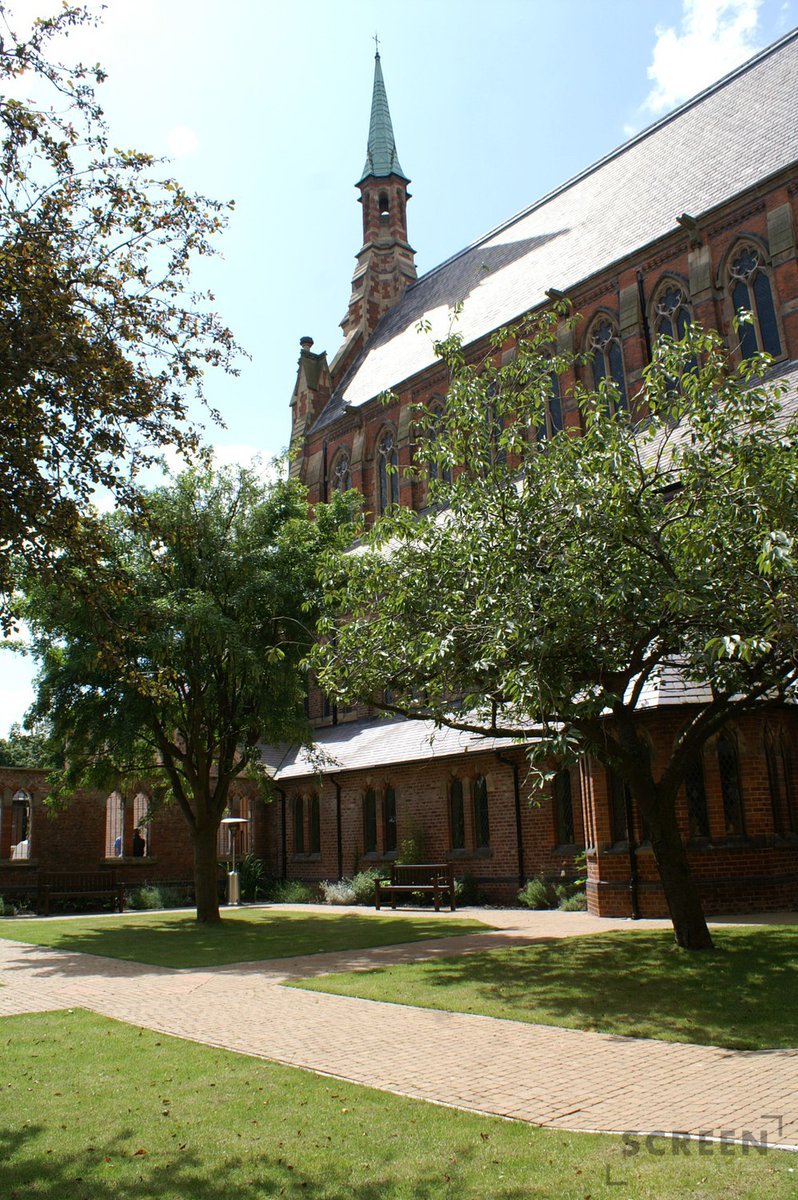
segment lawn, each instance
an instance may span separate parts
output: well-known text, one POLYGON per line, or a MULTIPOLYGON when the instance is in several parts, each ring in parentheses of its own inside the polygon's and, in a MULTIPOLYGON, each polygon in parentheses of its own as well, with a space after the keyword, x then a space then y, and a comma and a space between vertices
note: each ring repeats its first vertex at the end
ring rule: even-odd
POLYGON ((796 1156, 707 1145, 674 1155, 644 1153, 625 1158, 622 1139, 551 1131, 426 1104, 161 1035, 79 1011, 0 1019, 0 1035, 6 1047, 0 1071, 3 1119, 0 1129, 0 1195, 5 1200, 132 1200, 265 1200, 278 1197, 318 1200, 449 1200, 585 1200, 723 1197, 727 1200, 784 1200, 795 1195, 796 1156))
POLYGON ((671 932, 613 932, 545 942, 519 948, 506 948, 460 957, 325 976, 297 986, 365 998, 615 1034, 701 1043, 740 1049, 798 1047, 798 928, 769 927, 714 930, 715 953, 691 953, 675 949, 671 932))
POLYGON ((343 950, 361 949, 484 931, 491 927, 476 920, 410 916, 308 913, 262 909, 227 912, 219 924, 208 926, 198 924, 193 916, 185 913, 128 914, 116 917, 90 917, 69 919, 1 920, 0 937, 65 950, 176 968, 202 967, 343 950))

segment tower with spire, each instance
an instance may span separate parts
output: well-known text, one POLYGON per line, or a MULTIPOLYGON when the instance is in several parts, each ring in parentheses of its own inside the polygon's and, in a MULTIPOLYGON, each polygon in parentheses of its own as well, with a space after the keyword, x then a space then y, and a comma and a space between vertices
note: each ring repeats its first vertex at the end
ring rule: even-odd
POLYGON ((399 301, 407 285, 416 279, 415 253, 408 241, 406 210, 409 180, 399 162, 382 71, 379 51, 377 48, 366 160, 358 186, 362 206, 363 244, 358 254, 348 311, 341 324, 345 335, 344 354, 336 357, 351 361, 351 354, 367 340, 382 315, 399 301))

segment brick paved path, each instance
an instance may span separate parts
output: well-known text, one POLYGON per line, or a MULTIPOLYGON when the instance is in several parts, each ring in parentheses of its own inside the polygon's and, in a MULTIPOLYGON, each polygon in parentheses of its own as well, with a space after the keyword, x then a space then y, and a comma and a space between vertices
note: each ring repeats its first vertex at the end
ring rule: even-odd
POLYGON ((161 1032, 308 1069, 409 1096, 562 1128, 602 1131, 677 1131, 741 1139, 746 1131, 798 1150, 798 1051, 745 1052, 595 1034, 469 1015, 424 1010, 280 987, 281 981, 336 969, 443 955, 502 942, 586 932, 594 927, 589 916, 542 914, 524 922, 491 914, 505 929, 491 934, 365 951, 176 971, 0 940, 0 1015, 81 1007, 161 1032))

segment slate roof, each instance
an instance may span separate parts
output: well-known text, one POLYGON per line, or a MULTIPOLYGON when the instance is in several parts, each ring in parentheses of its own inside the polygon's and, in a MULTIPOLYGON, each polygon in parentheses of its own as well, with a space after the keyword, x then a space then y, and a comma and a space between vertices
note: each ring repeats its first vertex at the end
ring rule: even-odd
POLYGON ((460 301, 464 307, 457 328, 469 343, 546 302, 546 289, 567 290, 676 229, 676 217, 685 211, 696 218, 798 161, 798 29, 553 192, 409 286, 400 302, 383 317, 368 345, 321 416, 319 426, 335 419, 346 405, 359 406, 433 364, 432 339, 447 333, 451 307, 460 301), (416 324, 423 317, 432 323, 432 337, 417 333, 416 324))
POLYGON ((262 761, 278 781, 315 775, 326 775, 390 765, 439 760, 463 755, 508 748, 512 743, 505 738, 485 737, 449 729, 436 729, 432 721, 415 721, 398 717, 346 723, 314 731, 315 743, 312 753, 301 747, 261 746, 262 761))

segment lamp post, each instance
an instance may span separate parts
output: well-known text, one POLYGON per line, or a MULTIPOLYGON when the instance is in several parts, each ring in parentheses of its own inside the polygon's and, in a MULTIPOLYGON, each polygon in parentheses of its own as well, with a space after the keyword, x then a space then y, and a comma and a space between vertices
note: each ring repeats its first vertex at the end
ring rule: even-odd
POLYGON ((227 828, 229 835, 229 845, 232 858, 232 868, 228 873, 228 890, 227 903, 231 906, 240 906, 240 880, 239 873, 236 868, 235 845, 235 838, 233 834, 237 834, 239 828, 248 824, 248 819, 239 817, 222 818, 221 825, 227 828))

